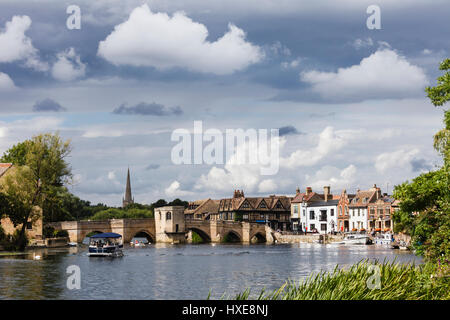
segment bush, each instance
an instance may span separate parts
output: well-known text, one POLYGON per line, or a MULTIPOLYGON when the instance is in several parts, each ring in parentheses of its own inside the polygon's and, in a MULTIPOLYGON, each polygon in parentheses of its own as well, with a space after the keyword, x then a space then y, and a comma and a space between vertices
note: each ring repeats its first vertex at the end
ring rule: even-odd
POLYGON ((46 238, 52 238, 54 235, 55 229, 53 227, 49 226, 45 226, 43 229, 43 237, 46 238))
MULTIPOLYGON (((10 234, 5 234, 3 229, 0 226, 0 245, 7 251, 14 251, 19 250, 19 234, 20 232, 17 228, 12 235, 10 234)), ((28 239, 25 233, 25 243, 28 243, 28 239)))

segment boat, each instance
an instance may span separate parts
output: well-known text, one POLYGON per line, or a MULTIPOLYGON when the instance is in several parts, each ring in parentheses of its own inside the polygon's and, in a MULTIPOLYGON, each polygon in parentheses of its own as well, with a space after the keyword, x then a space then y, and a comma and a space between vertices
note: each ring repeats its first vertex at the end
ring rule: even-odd
POLYGON ((363 245, 370 244, 371 242, 371 240, 369 236, 364 234, 347 234, 344 238, 342 242, 343 244, 350 245, 363 245))
POLYGON ((390 245, 393 243, 394 239, 392 234, 390 233, 386 233, 382 234, 378 234, 376 235, 374 243, 377 245, 390 245))
POLYGON ((121 249, 123 247, 122 240, 122 236, 119 234, 110 232, 112 233, 102 233, 94 235, 90 237, 88 256, 91 257, 120 257, 124 255, 121 249))
POLYGON ((144 247, 148 244, 150 244, 150 242, 144 237, 136 237, 131 240, 130 245, 136 247, 144 247))

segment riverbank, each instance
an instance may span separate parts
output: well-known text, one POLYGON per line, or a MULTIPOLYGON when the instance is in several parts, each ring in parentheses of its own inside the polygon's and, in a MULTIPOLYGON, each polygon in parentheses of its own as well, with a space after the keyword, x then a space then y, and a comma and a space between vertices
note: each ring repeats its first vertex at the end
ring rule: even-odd
POLYGON ((254 297, 250 288, 234 297, 238 300, 256 299, 261 300, 450 300, 450 270, 448 262, 444 264, 435 264, 429 263, 417 266, 413 264, 402 264, 393 262, 371 263, 366 259, 346 269, 335 268, 331 273, 323 271, 313 274, 301 282, 287 281, 279 288, 268 293, 263 289, 254 297))

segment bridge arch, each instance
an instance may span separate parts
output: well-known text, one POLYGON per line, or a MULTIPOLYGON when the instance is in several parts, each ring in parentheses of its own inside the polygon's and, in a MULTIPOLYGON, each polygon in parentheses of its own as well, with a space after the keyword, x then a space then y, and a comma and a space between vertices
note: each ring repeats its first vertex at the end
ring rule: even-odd
POLYGON ((141 230, 134 234, 135 235, 131 238, 139 237, 142 238, 146 238, 149 242, 151 244, 155 243, 156 241, 155 237, 152 234, 152 233, 146 230, 141 230))
POLYGON ((198 228, 192 227, 188 229, 193 232, 194 232, 199 235, 202 240, 202 242, 206 243, 211 242, 211 238, 208 233, 198 228))
POLYGON ((259 232, 257 232, 250 238, 250 242, 254 244, 257 243, 266 243, 267 241, 266 237, 263 233, 259 232))
POLYGON ((241 236, 235 231, 234 230, 230 230, 224 235, 223 240, 223 242, 233 243, 242 242, 241 236))

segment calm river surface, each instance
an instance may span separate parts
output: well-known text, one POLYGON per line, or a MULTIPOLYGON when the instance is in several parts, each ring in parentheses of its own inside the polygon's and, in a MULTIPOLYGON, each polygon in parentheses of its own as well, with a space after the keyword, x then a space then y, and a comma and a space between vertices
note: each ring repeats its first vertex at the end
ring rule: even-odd
POLYGON ((403 252, 379 246, 356 246, 308 244, 248 245, 165 245, 159 244, 141 248, 124 247, 124 258, 88 258, 87 247, 37 250, 34 254, 41 255, 41 260, 33 260, 33 251, 27 255, 0 257, 0 299, 206 299, 211 288, 212 298, 219 298, 225 292, 229 295, 233 295, 250 287, 255 295, 260 288, 274 289, 282 285, 286 279, 298 280, 320 270, 332 270, 336 265, 345 266, 355 263, 362 259, 395 260, 402 263, 421 263, 421 259, 408 252, 403 252), (81 271, 81 289, 70 290, 66 288, 67 277, 66 268, 71 265, 78 265, 81 271))

